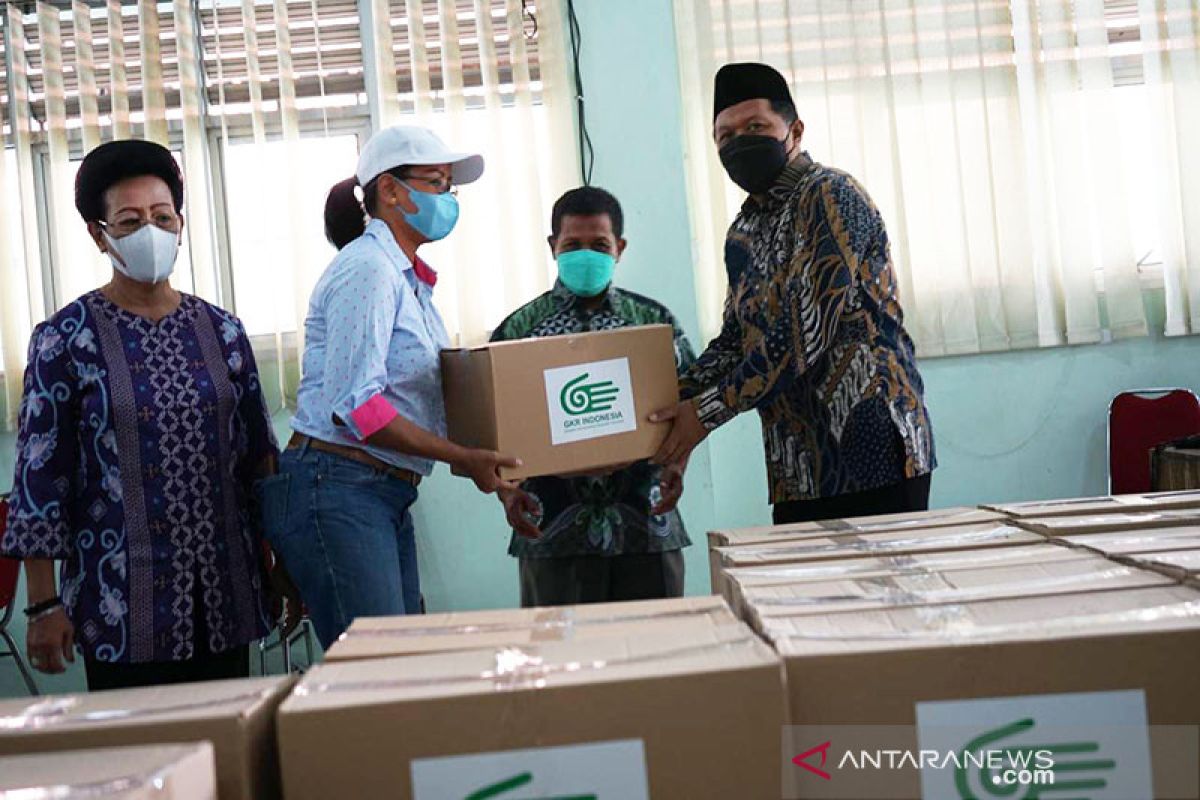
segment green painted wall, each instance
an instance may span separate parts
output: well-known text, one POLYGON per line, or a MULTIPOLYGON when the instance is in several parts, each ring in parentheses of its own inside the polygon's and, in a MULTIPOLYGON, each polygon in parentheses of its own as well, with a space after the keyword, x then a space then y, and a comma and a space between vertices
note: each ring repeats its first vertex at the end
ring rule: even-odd
MULTIPOLYGON (((1200 389, 1200 341, 1193 338, 1168 340, 1157 336, 1107 345, 931 360, 922 362, 941 464, 932 485, 935 506, 1099 493, 1105 489, 1105 413, 1109 398, 1122 388, 1179 385, 1200 389)), ((583 63, 590 130, 597 154, 594 182, 615 192, 625 206, 630 247, 618 270, 619 284, 662 300, 677 314, 698 347, 697 312, 691 260, 670 0, 610 0, 579 5, 585 40, 583 63)), ((517 603, 516 566, 505 553, 507 538, 498 504, 442 469, 423 485, 416 513, 423 585, 430 610, 512 606, 517 603)), ((715 526, 763 524, 768 519, 761 446, 756 418, 744 416, 717 432, 693 459, 682 509, 696 544, 688 553, 689 592, 708 591, 702 534, 715 526)), ((0 491, 10 485, 14 451, 12 434, 0 434, 0 491)), ((78 668, 64 678, 41 679, 44 689, 58 691, 83 687, 78 668)), ((0 661, 0 696, 20 693, 12 666, 0 661)), ((1153 313, 1159 298, 1150 296, 1147 304, 1153 313)), ((276 419, 283 436, 287 418, 276 419)), ((270 364, 260 364, 263 374, 272 374, 270 364)))

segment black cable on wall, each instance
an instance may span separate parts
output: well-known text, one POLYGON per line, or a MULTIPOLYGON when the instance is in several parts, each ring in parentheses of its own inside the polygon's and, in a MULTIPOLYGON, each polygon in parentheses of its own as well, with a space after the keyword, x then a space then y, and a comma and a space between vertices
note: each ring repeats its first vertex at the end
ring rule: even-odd
POLYGON ((567 0, 568 20, 577 108, 578 128, 578 142, 582 180, 585 186, 591 186, 595 159, 595 154, 586 123, 584 90, 580 62, 582 39, 580 26, 575 10, 574 0, 567 0))

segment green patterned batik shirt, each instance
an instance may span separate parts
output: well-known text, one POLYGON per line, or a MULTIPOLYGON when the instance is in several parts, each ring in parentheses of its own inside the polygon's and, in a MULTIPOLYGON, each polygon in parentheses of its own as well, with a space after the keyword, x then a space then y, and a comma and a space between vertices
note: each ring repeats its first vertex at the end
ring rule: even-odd
MULTIPOLYGON (((513 534, 509 549, 510 555, 527 558, 638 554, 672 551, 691 544, 678 511, 656 516, 649 512, 660 498, 659 469, 644 461, 605 477, 539 477, 525 481, 521 487, 535 498, 540 509, 533 522, 543 531, 540 539, 532 540, 513 534)), ((677 371, 682 372, 694 362, 694 353, 677 321, 663 305, 643 296, 614 287, 608 289, 600 306, 592 312, 584 308, 581 300, 558 282, 554 288, 517 310, 498 326, 491 341, 583 333, 644 325, 667 324, 673 327, 677 371)))

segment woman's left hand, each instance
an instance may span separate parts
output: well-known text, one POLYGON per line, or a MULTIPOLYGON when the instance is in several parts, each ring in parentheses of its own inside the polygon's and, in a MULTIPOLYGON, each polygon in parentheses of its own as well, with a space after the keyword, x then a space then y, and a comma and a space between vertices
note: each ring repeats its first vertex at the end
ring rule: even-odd
POLYGON ((285 637, 290 635, 299 624, 303 615, 303 603, 298 590, 280 559, 276 556, 273 566, 269 573, 270 591, 270 608, 273 618, 281 623, 283 627, 282 633, 285 637))

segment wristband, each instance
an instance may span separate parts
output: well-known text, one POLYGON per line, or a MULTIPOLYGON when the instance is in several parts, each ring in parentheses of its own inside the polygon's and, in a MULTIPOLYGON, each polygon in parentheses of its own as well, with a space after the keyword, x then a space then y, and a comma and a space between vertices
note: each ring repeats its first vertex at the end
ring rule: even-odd
POLYGON ((24 613, 27 618, 32 618, 59 607, 63 605, 62 599, 59 595, 49 599, 32 605, 24 609, 24 613))

